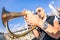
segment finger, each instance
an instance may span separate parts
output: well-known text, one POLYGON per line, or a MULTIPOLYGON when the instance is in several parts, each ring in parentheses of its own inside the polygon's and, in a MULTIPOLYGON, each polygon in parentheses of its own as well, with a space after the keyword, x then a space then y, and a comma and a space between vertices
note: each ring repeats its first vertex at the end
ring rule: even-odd
POLYGON ((24 17, 25 20, 28 20, 29 18, 26 14, 24 17))
POLYGON ((25 15, 24 18, 26 20, 27 20, 25 15))
POLYGON ((28 25, 33 25, 33 24, 28 22, 28 25))
POLYGON ((26 17, 27 16, 24 16, 24 20, 26 17))
POLYGON ((23 8, 22 12, 26 12, 28 10, 24 9, 23 8))
POLYGON ((24 18, 26 19, 28 19, 32 16, 30 15, 25 15, 24 18))
POLYGON ((27 15, 25 15, 24 18, 27 18, 27 15))
POLYGON ((25 16, 26 21, 27 20, 30 20, 32 18, 30 17, 32 16, 29 15, 25 16))

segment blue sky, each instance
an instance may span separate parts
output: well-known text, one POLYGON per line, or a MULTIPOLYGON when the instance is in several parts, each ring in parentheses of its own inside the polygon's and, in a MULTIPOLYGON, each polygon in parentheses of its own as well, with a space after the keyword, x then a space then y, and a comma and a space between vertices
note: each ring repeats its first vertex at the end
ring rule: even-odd
MULTIPOLYGON (((38 7, 41 7, 45 9, 46 14, 49 14, 50 11, 49 6, 48 6, 51 1, 54 1, 54 5, 55 7, 59 7, 60 5, 60 0, 0 0, 0 32, 6 32, 5 27, 3 26, 1 17, 2 13, 2 8, 5 7, 5 9, 11 12, 20 12, 24 9, 31 10, 32 11, 36 11, 34 10, 38 7)), ((22 18, 16 18, 18 19, 13 19, 13 21, 9 22, 9 23, 11 27, 9 28, 13 29, 13 27, 16 28, 18 27, 16 26, 21 27, 19 26, 24 25, 24 19, 22 18), (13 24, 13 25, 12 26, 12 24, 13 24), (18 24, 19 24, 19 25, 18 26, 18 24), (17 27, 14 27, 15 26, 17 27)))

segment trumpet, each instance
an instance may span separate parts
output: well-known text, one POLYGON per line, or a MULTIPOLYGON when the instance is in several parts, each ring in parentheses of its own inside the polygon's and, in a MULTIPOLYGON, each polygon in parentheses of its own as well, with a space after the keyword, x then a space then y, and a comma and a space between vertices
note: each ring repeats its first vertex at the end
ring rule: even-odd
POLYGON ((5 10, 5 7, 3 7, 2 12, 2 20, 3 24, 6 28, 7 32, 12 36, 10 36, 12 39, 21 37, 25 35, 36 28, 35 24, 34 26, 33 24, 32 27, 26 31, 21 34, 15 34, 9 29, 9 25, 8 24, 9 20, 14 19, 12 18, 23 17, 27 15, 25 12, 9 12, 5 10))

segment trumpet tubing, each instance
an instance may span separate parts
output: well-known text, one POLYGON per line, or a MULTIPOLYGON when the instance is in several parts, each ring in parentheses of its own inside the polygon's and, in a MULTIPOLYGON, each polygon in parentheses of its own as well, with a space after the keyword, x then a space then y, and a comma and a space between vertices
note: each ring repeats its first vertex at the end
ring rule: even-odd
POLYGON ((3 8, 2 13, 2 20, 3 24, 6 28, 7 32, 11 35, 13 35, 11 36, 13 37, 9 36, 14 39, 15 38, 17 38, 25 35, 36 28, 37 27, 33 25, 32 28, 29 29, 25 32, 21 34, 14 34, 14 33, 10 31, 8 24, 8 21, 14 18, 26 16, 27 14, 26 13, 18 12, 19 13, 15 12, 9 12, 4 9, 6 8, 3 8))

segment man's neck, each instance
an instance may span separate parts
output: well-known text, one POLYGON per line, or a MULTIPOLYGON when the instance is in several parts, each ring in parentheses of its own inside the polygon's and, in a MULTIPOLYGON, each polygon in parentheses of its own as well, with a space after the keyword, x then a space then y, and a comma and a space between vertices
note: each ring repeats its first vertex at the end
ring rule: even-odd
POLYGON ((46 21, 47 15, 45 13, 43 20, 44 21, 46 21))

